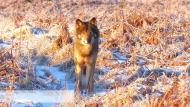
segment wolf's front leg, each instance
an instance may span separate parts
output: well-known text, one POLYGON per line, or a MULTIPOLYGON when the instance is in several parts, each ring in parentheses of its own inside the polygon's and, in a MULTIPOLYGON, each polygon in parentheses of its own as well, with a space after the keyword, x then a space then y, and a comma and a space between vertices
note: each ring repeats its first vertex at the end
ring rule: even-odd
POLYGON ((75 91, 80 93, 81 95, 82 89, 82 85, 81 87, 82 83, 82 79, 81 76, 82 70, 82 66, 78 64, 76 64, 75 72, 76 76, 76 80, 75 91))
POLYGON ((93 79, 95 67, 95 64, 88 64, 87 66, 86 79, 87 84, 86 87, 87 94, 89 94, 94 91, 94 83, 93 79))

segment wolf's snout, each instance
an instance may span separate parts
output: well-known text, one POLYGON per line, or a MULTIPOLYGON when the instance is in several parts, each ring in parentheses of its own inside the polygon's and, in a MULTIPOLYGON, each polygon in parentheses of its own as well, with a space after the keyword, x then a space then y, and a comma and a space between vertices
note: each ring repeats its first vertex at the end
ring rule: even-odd
POLYGON ((81 42, 83 43, 81 44, 88 44, 88 40, 87 40, 83 38, 82 38, 81 42))

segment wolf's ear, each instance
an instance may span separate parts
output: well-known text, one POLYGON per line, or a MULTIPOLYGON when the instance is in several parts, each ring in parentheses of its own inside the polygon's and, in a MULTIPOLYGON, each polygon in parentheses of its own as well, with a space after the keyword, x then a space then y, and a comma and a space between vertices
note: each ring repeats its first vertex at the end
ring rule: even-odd
POLYGON ((90 21, 91 24, 96 25, 97 25, 97 22, 95 17, 93 17, 90 21))
POLYGON ((83 26, 83 22, 79 19, 77 19, 76 22, 76 29, 81 28, 83 26))

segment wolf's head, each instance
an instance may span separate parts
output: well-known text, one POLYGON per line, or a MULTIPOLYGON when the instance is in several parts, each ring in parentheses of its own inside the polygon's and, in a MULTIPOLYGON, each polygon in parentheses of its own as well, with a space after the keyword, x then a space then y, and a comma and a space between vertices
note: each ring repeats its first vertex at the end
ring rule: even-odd
POLYGON ((90 21, 84 22, 79 19, 76 20, 76 33, 77 39, 79 39, 83 45, 92 44, 94 40, 94 39, 98 38, 99 34, 98 30, 97 29, 97 25, 96 18, 92 18, 90 21))

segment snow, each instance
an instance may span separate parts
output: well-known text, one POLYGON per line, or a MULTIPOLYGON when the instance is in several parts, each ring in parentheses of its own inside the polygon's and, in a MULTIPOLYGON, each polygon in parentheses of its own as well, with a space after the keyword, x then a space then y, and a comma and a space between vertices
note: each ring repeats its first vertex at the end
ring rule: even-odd
POLYGON ((113 55, 117 60, 120 64, 125 63, 128 58, 119 52, 117 51, 118 52, 114 52, 113 55))
POLYGON ((47 30, 40 28, 32 28, 31 31, 35 36, 35 37, 39 38, 43 36, 43 34, 48 33, 48 30, 47 30))
MULTIPOLYGON (((65 77, 69 74, 63 71, 61 71, 60 72, 59 67, 47 66, 43 66, 39 65, 37 66, 36 67, 36 73, 38 77, 42 77, 46 79, 49 78, 44 75, 48 72, 49 73, 52 75, 53 79, 57 80, 58 83, 61 83, 59 84, 55 84, 59 86, 57 87, 63 87, 67 89, 68 90, 74 90, 74 85, 75 87, 74 81, 68 79, 65 77)), ((52 83, 51 85, 53 86, 52 83)))
MULTIPOLYGON (((26 107, 27 104, 27 106, 38 107, 51 107, 53 105, 61 103, 66 103, 74 101, 74 93, 73 91, 63 90, 44 90, 17 90, 13 92, 12 97, 12 106, 15 107, 26 107)), ((3 100, 3 98, 6 98, 6 92, 4 91, 0 91, 0 96, 1 94, 0 100, 4 101, 3 100)))
POLYGON ((0 49, 8 48, 12 48, 11 47, 10 43, 4 42, 1 38, 0 40, 0 49))
POLYGON ((142 65, 143 65, 147 62, 143 59, 141 58, 139 58, 137 62, 137 64, 142 65))
POLYGON ((0 44, 4 43, 2 39, 0 39, 0 44))
POLYGON ((55 67, 41 66, 36 66, 37 72, 36 72, 38 76, 43 76, 41 77, 45 76, 45 71, 48 70, 53 76, 55 78, 60 81, 61 81, 65 78, 66 74, 65 73, 60 71, 59 68, 55 67))
MULTIPOLYGON (((28 102, 27 107, 53 107, 54 104, 48 104, 50 103, 44 104, 37 103, 39 104, 37 104, 29 103, 28 102)), ((21 103, 17 103, 17 104, 10 105, 13 107, 26 107, 26 104, 21 103)))
POLYGON ((104 67, 102 69, 101 67, 101 71, 105 74, 107 73, 112 69, 109 67, 104 67))

